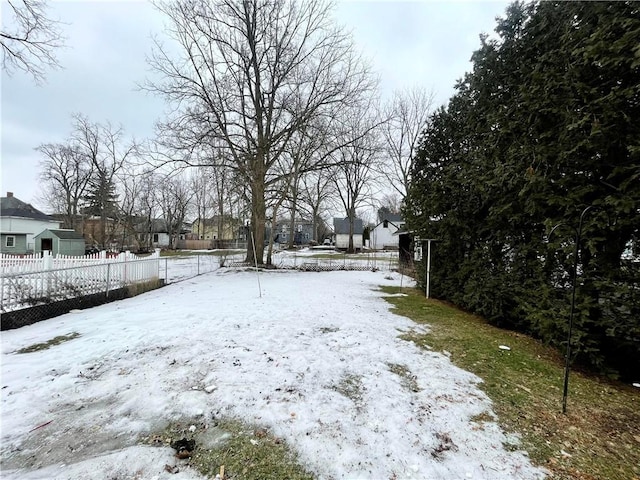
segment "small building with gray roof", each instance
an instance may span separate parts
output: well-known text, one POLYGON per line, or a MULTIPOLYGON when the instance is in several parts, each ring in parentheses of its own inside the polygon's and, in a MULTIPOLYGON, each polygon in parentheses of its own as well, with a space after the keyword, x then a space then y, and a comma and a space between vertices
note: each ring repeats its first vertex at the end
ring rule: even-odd
POLYGON ((55 256, 61 255, 72 256, 83 256, 85 253, 85 241, 83 236, 74 230, 64 229, 47 229, 35 236, 35 253, 41 253, 44 251, 49 251, 55 256))
POLYGON ((4 254, 12 254, 21 255, 34 252, 35 248, 34 239, 37 234, 48 228, 55 229, 59 229, 60 223, 51 216, 44 213, 29 204, 14 197, 12 192, 8 192, 6 197, 0 197, 0 252, 4 254))
POLYGON ((362 220, 359 218, 353 218, 353 229, 351 229, 351 220, 347 217, 345 218, 334 218, 333 220, 335 237, 335 248, 341 250, 345 250, 349 248, 349 240, 350 232, 353 236, 353 246, 354 250, 361 250, 363 247, 363 235, 364 229, 362 220))

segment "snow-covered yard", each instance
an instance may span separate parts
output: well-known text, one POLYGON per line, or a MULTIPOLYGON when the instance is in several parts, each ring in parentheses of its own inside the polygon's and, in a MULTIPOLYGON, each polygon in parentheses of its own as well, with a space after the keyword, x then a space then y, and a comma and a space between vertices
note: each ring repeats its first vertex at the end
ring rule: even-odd
POLYGON ((136 297, 67 315, 2 334, 2 479, 70 478, 75 479, 133 478, 156 479, 201 479, 200 475, 188 468, 175 475, 164 471, 164 465, 173 461, 173 449, 141 445, 138 439, 175 421, 197 419, 204 425, 214 417, 234 417, 266 428, 289 443, 301 462, 320 478, 521 479, 543 478, 544 472, 531 466, 526 455, 504 449, 506 438, 495 423, 477 420, 491 414, 491 403, 478 387, 478 378, 453 366, 445 355, 423 350, 397 337, 403 331, 420 328, 410 320, 390 313, 378 285, 399 285, 400 275, 381 272, 339 272, 315 273, 276 271, 259 274, 263 297, 259 298, 255 272, 222 269, 136 297), (76 331, 80 336, 42 351, 20 354, 16 350, 76 331))

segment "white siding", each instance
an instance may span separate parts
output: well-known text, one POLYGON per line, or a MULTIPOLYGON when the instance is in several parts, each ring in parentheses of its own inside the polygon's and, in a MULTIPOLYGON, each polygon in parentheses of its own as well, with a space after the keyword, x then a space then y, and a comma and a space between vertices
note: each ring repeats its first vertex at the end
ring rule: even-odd
POLYGON ((159 233, 155 233, 151 234, 152 236, 152 240, 155 240, 155 236, 157 235, 157 243, 156 241, 152 241, 154 248, 164 248, 169 246, 169 234, 165 232, 161 232, 159 233))
POLYGON ((371 240, 371 246, 373 249, 380 250, 386 248, 398 248, 399 242, 399 236, 392 234, 402 227, 403 223, 396 224, 388 221, 387 228, 384 228, 384 223, 378 224, 372 231, 370 236, 371 240))
MULTIPOLYGON (((335 247, 339 249, 347 249, 349 244, 349 234, 336 234, 336 238, 335 247)), ((353 245, 355 249, 362 249, 363 243, 363 238, 362 234, 353 234, 353 245)))
POLYGON ((0 230, 4 233, 9 233, 13 232, 20 233, 26 233, 27 251, 34 251, 34 237, 46 229, 60 229, 60 222, 56 221, 47 221, 16 217, 0 217, 0 230))

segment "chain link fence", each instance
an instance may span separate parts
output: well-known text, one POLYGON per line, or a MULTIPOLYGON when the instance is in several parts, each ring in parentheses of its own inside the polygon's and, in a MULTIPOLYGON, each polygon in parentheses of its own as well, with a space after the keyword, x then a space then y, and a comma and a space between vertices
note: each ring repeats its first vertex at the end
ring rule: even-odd
MULTIPOLYGON (((0 275, 2 321, 1 330, 16 328, 60 315, 76 309, 83 309, 139 294, 166 284, 178 282, 216 271, 222 267, 239 268, 255 267, 245 262, 246 252, 231 249, 229 252, 197 253, 113 263, 61 269, 54 269, 43 272, 30 272, 0 275), (154 262, 152 274, 142 277, 133 273, 142 270, 149 272, 150 262, 154 262)), ((349 270, 372 271, 389 271, 398 269, 398 252, 372 252, 349 254, 339 252, 306 250, 300 251, 283 250, 274 253, 272 257, 272 268, 319 272, 349 270)))
POLYGON ((4 330, 15 328, 60 315, 75 309, 82 309, 138 294, 158 287, 162 285, 159 275, 160 258, 154 257, 143 259, 132 259, 122 262, 98 263, 67 268, 54 268, 37 271, 26 271, 14 273, 7 273, 3 271, 0 275, 0 309, 2 313, 0 328, 4 330))

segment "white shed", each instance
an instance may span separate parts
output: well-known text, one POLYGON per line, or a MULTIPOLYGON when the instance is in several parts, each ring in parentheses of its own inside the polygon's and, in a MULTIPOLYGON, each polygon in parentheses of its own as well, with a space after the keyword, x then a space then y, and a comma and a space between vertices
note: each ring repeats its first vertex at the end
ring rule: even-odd
POLYGON ((379 223, 371 230, 370 237, 370 247, 376 250, 397 250, 399 243, 399 236, 396 234, 403 229, 405 223, 399 214, 387 213, 378 216, 379 223))
MULTIPOLYGON (((334 218, 335 246, 336 249, 341 249, 345 250, 349 248, 350 223, 350 219, 348 218, 334 218)), ((361 250, 363 246, 363 224, 362 220, 358 218, 353 218, 353 248, 356 250, 361 250)))

